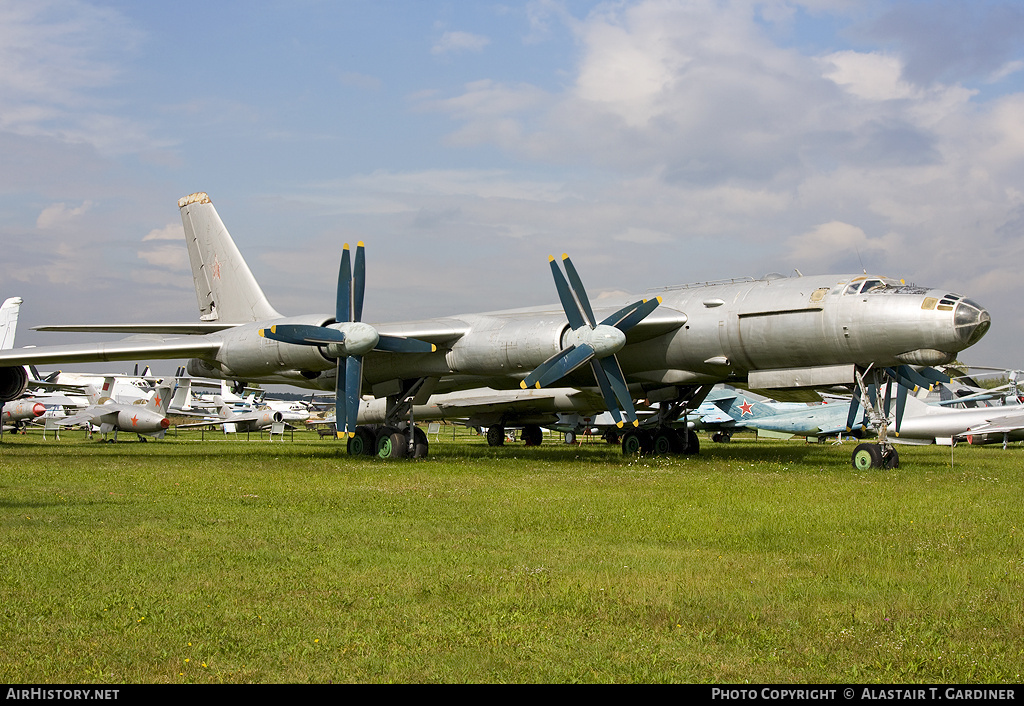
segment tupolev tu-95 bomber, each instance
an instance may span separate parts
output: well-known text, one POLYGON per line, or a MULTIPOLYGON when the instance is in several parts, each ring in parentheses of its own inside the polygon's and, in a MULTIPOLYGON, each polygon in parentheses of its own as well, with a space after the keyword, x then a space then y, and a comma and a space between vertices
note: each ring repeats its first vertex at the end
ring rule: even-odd
MULTIPOLYGON (((160 334, 162 339, 51 346, 0 352, 0 399, 14 399, 26 386, 24 365, 51 362, 87 362, 157 358, 189 358, 189 375, 240 381, 287 384, 337 392, 337 435, 347 438, 350 454, 425 455, 428 444, 408 417, 414 405, 423 405, 431 394, 473 388, 570 387, 598 391, 622 428, 623 451, 695 452, 697 440, 678 417, 699 404, 715 382, 744 382, 754 389, 810 388, 815 386, 862 385, 887 371, 903 379, 917 372, 911 367, 945 364, 984 335, 991 323, 986 309, 946 289, 915 286, 896 279, 867 275, 776 276, 667 287, 593 308, 580 276, 568 256, 549 260, 559 304, 373 325, 362 321, 366 256, 361 242, 353 255, 343 249, 334 312, 284 317, 270 305, 205 192, 178 200, 201 314, 198 322, 173 324, 41 326, 41 330, 160 334), (363 393, 388 400, 387 423, 375 431, 358 423, 358 407, 363 393), (659 406, 659 412, 639 422, 633 405, 638 398, 659 406)), ((883 438, 873 462, 885 466, 892 446, 883 438)))

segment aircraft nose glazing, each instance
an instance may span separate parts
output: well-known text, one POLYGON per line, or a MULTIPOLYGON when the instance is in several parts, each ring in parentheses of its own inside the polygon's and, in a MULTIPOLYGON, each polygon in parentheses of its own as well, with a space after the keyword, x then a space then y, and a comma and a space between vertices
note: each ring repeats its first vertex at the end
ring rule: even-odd
POLYGON ((954 328, 959 338, 964 342, 965 346, 971 346, 981 339, 991 326, 991 318, 987 310, 969 299, 963 299, 957 305, 954 315, 954 328))

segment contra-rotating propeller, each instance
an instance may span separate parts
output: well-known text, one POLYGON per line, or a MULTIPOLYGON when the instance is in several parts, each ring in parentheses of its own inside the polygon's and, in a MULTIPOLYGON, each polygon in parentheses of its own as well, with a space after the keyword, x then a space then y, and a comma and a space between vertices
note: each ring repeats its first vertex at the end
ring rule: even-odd
POLYGON ((562 306, 571 328, 565 339, 566 346, 531 372, 521 383, 523 390, 531 387, 542 388, 554 383, 583 365, 589 363, 606 405, 619 427, 623 427, 622 412, 630 424, 638 426, 636 412, 620 366, 615 355, 626 343, 625 333, 652 312, 661 302, 661 298, 638 301, 623 308, 598 323, 581 280, 568 255, 562 255, 568 282, 552 256, 548 259, 562 306))
MULTIPOLYGON (((885 373, 896 385, 895 432, 898 437, 904 414, 908 390, 914 390, 921 386, 930 389, 936 382, 949 383, 951 379, 941 371, 926 367, 916 369, 908 365, 884 368, 885 373)), ((856 418, 860 403, 860 385, 855 383, 847 420, 847 431, 851 430, 856 418)), ((883 415, 887 420, 891 408, 892 384, 885 384, 883 403, 883 415)), ((869 384, 867 388, 869 399, 877 407, 877 390, 875 384, 869 384)))
POLYGON ((299 324, 278 324, 259 331, 260 335, 274 340, 297 345, 324 346, 327 356, 337 359, 336 389, 336 431, 339 439, 355 436, 362 380, 363 355, 372 350, 405 353, 430 353, 437 349, 433 344, 415 339, 381 334, 368 324, 361 322, 365 285, 365 255, 363 242, 358 242, 353 265, 350 258, 349 245, 345 243, 340 266, 336 302, 335 323, 322 326, 299 324))

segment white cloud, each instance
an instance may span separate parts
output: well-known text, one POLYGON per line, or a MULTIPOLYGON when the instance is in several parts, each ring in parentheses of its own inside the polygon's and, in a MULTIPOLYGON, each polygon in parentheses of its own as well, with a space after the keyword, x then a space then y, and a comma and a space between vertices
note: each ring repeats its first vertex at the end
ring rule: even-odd
POLYGON ((181 224, 172 222, 162 228, 151 230, 147 235, 143 237, 142 242, 158 240, 170 240, 175 241, 182 240, 184 236, 183 229, 181 224))
POLYGON ((431 49, 431 53, 435 55, 442 55, 465 51, 474 52, 480 52, 490 43, 490 39, 484 36, 460 31, 445 31, 431 49))
POLYGON ((36 227, 40 229, 47 229, 56 228, 67 224, 73 221, 91 209, 93 205, 92 201, 86 200, 80 206, 74 207, 70 207, 64 202, 51 205, 44 209, 39 215, 36 222, 36 227))
POLYGON ((842 51, 827 55, 821 59, 823 75, 855 96, 868 100, 878 101, 915 98, 920 95, 919 89, 902 79, 902 63, 898 57, 879 53, 864 53, 852 51, 842 51))

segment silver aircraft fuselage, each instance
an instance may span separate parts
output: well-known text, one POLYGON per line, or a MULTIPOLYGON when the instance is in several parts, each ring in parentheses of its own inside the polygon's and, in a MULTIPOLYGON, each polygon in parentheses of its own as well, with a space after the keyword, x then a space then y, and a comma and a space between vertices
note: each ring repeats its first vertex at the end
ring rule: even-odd
MULTIPOLYGON (((931 289, 864 274, 765 278, 665 288, 646 295, 662 297, 661 305, 630 332, 618 358, 628 383, 648 388, 749 379, 750 387, 799 387, 853 382, 852 366, 936 365, 951 362, 959 352, 979 340, 990 327, 989 314, 982 307, 945 289, 931 289)), ((432 377, 441 381, 438 392, 468 387, 515 388, 528 373, 562 348, 571 332, 560 305, 456 316, 416 322, 377 325, 380 332, 436 342, 437 353, 411 354, 374 353, 365 360, 364 385, 369 388, 395 380, 432 377)), ((312 315, 245 324, 210 335, 223 340, 215 355, 189 361, 190 375, 282 383, 333 391, 335 363, 322 348, 295 345, 257 336, 258 329, 282 322, 322 325, 332 322, 333 317, 312 315)), ((585 365, 562 383, 574 386, 593 386, 594 380, 585 365)), ((599 300, 599 311, 612 311, 638 298, 625 296, 614 301, 599 300)))

